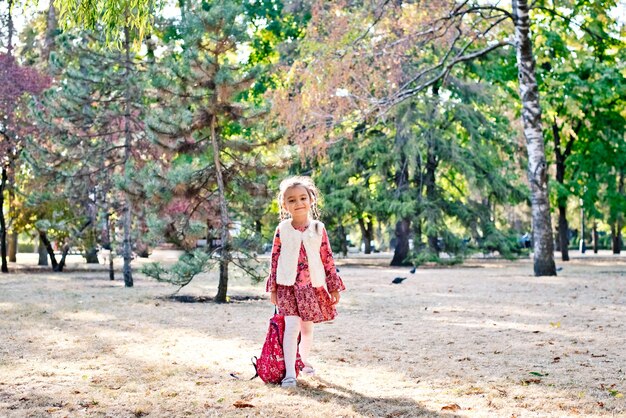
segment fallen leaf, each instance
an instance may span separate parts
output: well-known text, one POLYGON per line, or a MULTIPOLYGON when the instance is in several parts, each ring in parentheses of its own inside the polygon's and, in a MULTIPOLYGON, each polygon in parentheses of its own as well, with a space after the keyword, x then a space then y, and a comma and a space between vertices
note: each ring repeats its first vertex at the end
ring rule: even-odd
POLYGON ((553 363, 558 363, 560 361, 560 357, 557 357, 553 358, 553 363))
POLYGON ((526 379, 528 380, 523 380, 522 383, 524 385, 534 384, 538 384, 541 383, 541 379, 526 379))
POLYGON ((549 375, 549 373, 547 373, 543 374, 539 372, 536 372, 532 371, 534 372, 530 372, 528 373, 535 376, 544 377, 549 375))
POLYGON ((457 404, 449 404, 451 405, 447 405, 441 408, 441 410, 452 411, 456 411, 461 410, 461 407, 457 404))
POLYGON ((244 401, 239 400, 239 401, 234 402, 233 405, 234 406, 237 408, 254 408, 255 406, 251 404, 244 401))

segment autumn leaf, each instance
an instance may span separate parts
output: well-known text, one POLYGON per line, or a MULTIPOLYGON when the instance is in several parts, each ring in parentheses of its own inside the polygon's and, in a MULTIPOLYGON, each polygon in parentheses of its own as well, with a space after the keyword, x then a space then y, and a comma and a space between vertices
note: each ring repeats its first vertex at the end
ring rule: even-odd
POLYGON ((441 410, 450 411, 456 411, 461 410, 461 407, 457 404, 449 404, 451 405, 447 405, 441 408, 441 410))
POLYGON ((255 406, 251 404, 241 400, 239 400, 233 403, 233 405, 237 408, 254 408, 255 406))

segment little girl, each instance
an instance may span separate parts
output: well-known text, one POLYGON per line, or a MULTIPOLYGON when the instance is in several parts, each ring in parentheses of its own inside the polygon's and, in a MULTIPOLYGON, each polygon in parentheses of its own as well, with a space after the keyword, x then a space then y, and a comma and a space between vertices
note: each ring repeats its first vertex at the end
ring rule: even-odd
POLYGON ((273 243, 270 274, 267 281, 266 290, 271 293, 271 302, 279 307, 279 312, 285 316, 285 332, 283 342, 286 375, 282 382, 281 387, 296 387, 295 365, 298 348, 298 335, 302 334, 299 346, 300 354, 305 366, 301 373, 312 376, 315 372, 309 360, 313 336, 313 324, 334 319, 337 313, 335 307, 340 298, 339 292, 346 289, 336 271, 327 234, 323 224, 314 218, 318 217, 317 205, 319 193, 310 177, 292 177, 281 181, 278 199, 281 221, 277 228, 273 243))

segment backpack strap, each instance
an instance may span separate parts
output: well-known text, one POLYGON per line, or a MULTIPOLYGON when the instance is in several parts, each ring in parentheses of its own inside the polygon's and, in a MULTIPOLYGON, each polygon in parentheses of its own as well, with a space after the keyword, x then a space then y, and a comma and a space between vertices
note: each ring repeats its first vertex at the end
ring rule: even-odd
POLYGON ((252 380, 259 376, 258 373, 257 366, 257 362, 258 358, 255 356, 254 355, 251 359, 252 365, 254 366, 255 370, 255 375, 251 378, 248 380, 252 380))

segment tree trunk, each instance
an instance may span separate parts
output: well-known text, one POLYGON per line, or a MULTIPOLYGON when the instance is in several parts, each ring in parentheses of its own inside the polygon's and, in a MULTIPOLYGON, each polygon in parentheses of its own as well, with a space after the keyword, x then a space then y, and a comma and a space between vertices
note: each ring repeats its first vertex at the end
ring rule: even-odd
MULTIPOLYGON (((624 224, 624 214, 620 212, 617 215, 615 220, 611 223, 611 227, 612 249, 613 254, 620 254, 623 244, 622 235, 622 231, 624 224)), ((624 189, 624 172, 619 173, 618 185, 618 189, 617 191, 620 196, 623 195, 624 189)))
MULTIPOLYGON (((407 126, 409 122, 411 105, 399 110, 396 119, 396 133, 395 137, 394 150, 399 156, 399 163, 396 169, 395 178, 396 198, 400 200, 402 195, 408 192, 409 188, 409 179, 408 162, 405 147, 408 141, 409 130, 407 126)), ((409 217, 398 217, 395 230, 396 244, 394 251, 394 255, 390 265, 397 266, 412 265, 407 259, 409 255, 409 247, 410 225, 411 221, 409 217)))
POLYGON ((14 232, 13 233, 9 234, 8 245, 8 261, 11 262, 15 263, 17 261, 16 259, 18 243, 18 234, 14 232))
POLYGON ((623 226, 620 222, 616 221, 611 226, 612 253, 615 254, 620 254, 622 247, 622 239, 621 230, 623 226))
POLYGON ((347 248, 345 229, 342 223, 338 227, 338 232, 341 239, 340 243, 341 242, 339 250, 344 255, 342 256, 347 257, 348 251, 348 246, 347 248))
POLYGON ((48 256, 46 246, 43 240, 40 236, 38 236, 39 240, 38 251, 39 258, 38 263, 39 266, 48 266, 48 256))
POLYGON ((371 254, 372 250, 371 246, 371 242, 373 238, 373 226, 371 221, 365 220, 362 216, 358 220, 362 238, 362 241, 364 245, 364 254, 371 254))
MULTIPOLYGON (((103 252, 108 251, 109 277, 110 281, 115 279, 113 257, 114 256, 113 249, 113 237, 114 235, 113 226, 110 221, 110 213, 107 211, 105 215, 102 229, 101 234, 102 248, 103 252)), ((107 262, 106 257, 104 262, 107 262)))
POLYGON ((566 216, 566 206, 559 204, 558 209, 559 212, 558 225, 559 245, 561 253, 561 257, 562 261, 569 261, 568 245, 569 245, 569 230, 568 222, 566 216))
POLYGON ((62 272, 64 269, 66 262, 66 258, 68 254, 71 247, 68 243, 65 243, 62 247, 62 255, 60 260, 54 271, 58 272, 62 272))
MULTIPOLYGON (((131 265, 132 257, 131 226, 132 228, 132 204, 129 192, 125 190, 124 195, 125 199, 123 213, 123 228, 124 232, 123 245, 123 275, 125 287, 134 287, 131 265)), ((130 107, 131 101, 130 83, 126 83, 125 90, 125 146, 124 167, 125 176, 130 159, 130 150, 132 139, 131 126, 131 111, 130 107)), ((130 32, 128 26, 124 26, 125 63, 127 77, 130 77, 131 70, 130 43, 130 32)))
POLYGON ((528 5, 527 0, 512 0, 514 20, 520 93, 522 104, 522 116, 524 133, 527 145, 528 161, 528 175, 531 191, 531 199, 534 252, 534 275, 539 276, 551 276, 556 275, 556 267, 554 259, 554 250, 548 193, 547 168, 542 127, 538 88, 535 75, 535 64, 530 33, 530 23, 528 5))
POLYGON ((8 273, 7 258, 7 240, 6 221, 4 213, 4 192, 6 187, 7 181, 7 175, 6 168, 2 167, 1 179, 0 188, 0 248, 1 268, 1 272, 8 273))
POLYGON ((97 248, 92 246, 91 248, 86 248, 85 251, 85 255, 86 263, 89 264, 99 264, 99 261, 97 253, 97 248))
POLYGON ((217 136, 217 118, 213 114, 211 122, 211 137, 215 169, 219 195, 221 240, 220 261, 220 275, 218 288, 218 292, 215 298, 216 302, 227 302, 228 270, 230 259, 230 243, 229 226, 230 222, 229 217, 225 191, 225 187, 222 175, 222 168, 220 158, 220 149, 217 136))
POLYGON ((402 219, 396 223, 395 233, 396 241, 396 245, 393 258, 390 264, 392 266, 408 266, 413 264, 407 261, 409 254, 409 243, 410 223, 410 219, 402 219))
POLYGON ((7 55, 12 56, 13 47, 12 42, 14 31, 14 26, 12 18, 12 11, 13 11, 12 7, 14 4, 14 0, 8 0, 7 3, 7 55))
MULTIPOLYGON (((569 255, 568 251, 569 241, 569 228, 566 214, 567 212, 567 196, 562 196, 557 196, 558 214, 558 248, 561 252, 561 257, 562 261, 569 261, 569 255)), ((552 129, 553 133, 556 165, 556 181, 562 186, 564 186, 565 174, 565 161, 571 151, 571 145, 574 140, 570 138, 565 151, 561 151, 561 143, 560 132, 555 119, 552 125, 552 129)))
POLYGON ((41 241, 45 247, 50 258, 52 266, 53 271, 57 270, 58 265, 54 251, 45 231, 39 230, 39 236, 41 241))
POLYGON ((58 29, 58 22, 56 12, 54 5, 54 0, 50 0, 47 15, 47 21, 44 44, 42 55, 43 60, 47 63, 49 59, 50 54, 55 48, 55 39, 57 35, 58 29))
MULTIPOLYGON (((423 183, 426 190, 426 201, 433 204, 437 198, 436 183, 436 170, 438 166, 437 149, 436 140, 432 136, 432 132, 429 133, 426 167, 423 183)), ((428 233, 427 237, 428 247, 430 252, 438 257, 441 250, 440 246, 439 246, 437 234, 428 233)), ((431 210, 427 217, 427 221, 430 225, 435 226, 437 220, 431 210)), ((436 228, 430 227, 426 230, 436 230, 436 228)))
POLYGON ((594 254, 597 254, 599 249, 599 241, 598 243, 599 238, 597 228, 597 221, 594 220, 592 230, 593 250, 594 254))

